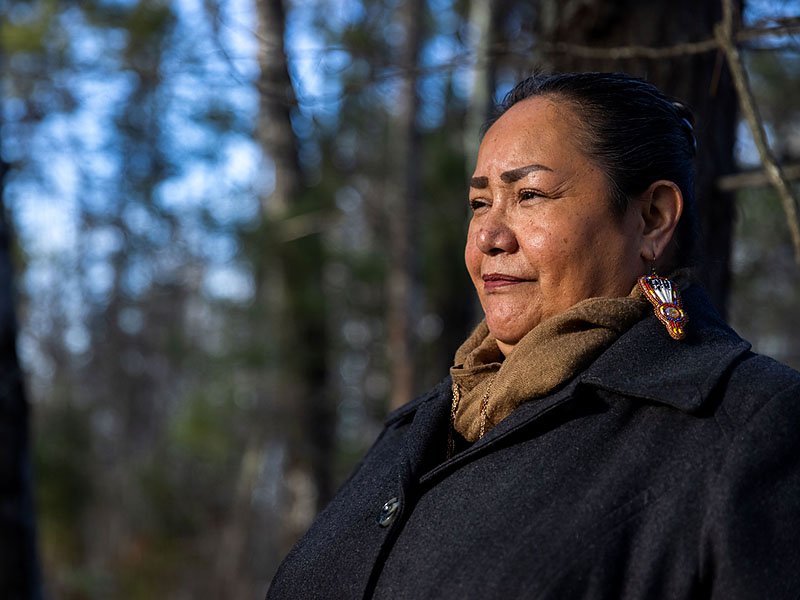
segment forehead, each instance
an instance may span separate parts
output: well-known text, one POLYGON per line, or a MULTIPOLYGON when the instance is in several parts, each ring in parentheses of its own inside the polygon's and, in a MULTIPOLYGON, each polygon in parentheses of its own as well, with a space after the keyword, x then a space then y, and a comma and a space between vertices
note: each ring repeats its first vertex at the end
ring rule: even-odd
POLYGON ((506 163, 526 160, 530 162, 557 161, 565 159, 586 159, 585 154, 581 150, 578 141, 582 124, 572 106, 561 98, 550 96, 536 96, 518 102, 497 119, 487 131, 480 145, 478 159, 478 167, 497 161, 506 163))

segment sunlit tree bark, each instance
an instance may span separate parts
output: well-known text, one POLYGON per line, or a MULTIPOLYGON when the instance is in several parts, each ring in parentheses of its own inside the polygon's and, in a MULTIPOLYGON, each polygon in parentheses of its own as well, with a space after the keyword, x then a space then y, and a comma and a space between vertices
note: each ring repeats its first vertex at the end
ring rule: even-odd
POLYGON ((391 378, 390 407, 395 408, 409 401, 414 393, 414 331, 419 304, 415 292, 417 276, 416 271, 416 221, 420 199, 420 137, 416 122, 419 104, 417 89, 419 77, 418 60, 423 37, 424 0, 409 0, 398 7, 398 20, 404 33, 403 42, 399 53, 398 66, 400 73, 396 103, 392 108, 396 111, 390 148, 392 169, 391 178, 393 184, 387 192, 390 241, 388 328, 388 343, 391 378))
POLYGON ((497 45, 499 41, 500 17, 499 0, 472 0, 469 6, 469 22, 471 33, 474 37, 475 58, 472 73, 473 80, 465 127, 464 143, 467 173, 471 173, 476 161, 481 129, 489 116, 493 105, 495 88, 497 83, 496 72, 497 45))

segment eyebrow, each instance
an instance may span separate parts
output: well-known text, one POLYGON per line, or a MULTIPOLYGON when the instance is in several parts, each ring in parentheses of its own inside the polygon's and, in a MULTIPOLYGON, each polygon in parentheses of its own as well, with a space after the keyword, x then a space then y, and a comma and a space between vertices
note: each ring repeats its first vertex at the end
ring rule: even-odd
POLYGON ((484 176, 477 176, 470 179, 470 187, 477 189, 484 189, 488 187, 488 177, 484 176))
MULTIPOLYGON (((552 169, 542 164, 535 163, 504 172, 500 175, 500 179, 505 183, 512 183, 520 179, 530 173, 536 171, 548 171, 552 172, 552 169)), ((477 189, 484 189, 488 187, 489 181, 487 176, 477 176, 470 179, 470 187, 477 189)))
POLYGON ((506 183, 512 183, 517 181, 531 172, 544 170, 545 171, 552 171, 552 169, 544 165, 535 163, 529 165, 510 170, 505 172, 500 175, 501 180, 506 183))

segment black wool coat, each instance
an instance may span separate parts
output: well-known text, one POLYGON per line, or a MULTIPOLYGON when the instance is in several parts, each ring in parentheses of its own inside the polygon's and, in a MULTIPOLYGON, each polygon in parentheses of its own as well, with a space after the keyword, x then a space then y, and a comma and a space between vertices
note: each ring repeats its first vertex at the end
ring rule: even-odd
POLYGON ((380 599, 641 598, 783 599, 800 597, 800 374, 756 353, 717 317, 700 288, 694 285, 683 298, 691 320, 686 341, 672 341, 656 318, 650 315, 624 334, 581 374, 550 396, 524 404, 478 441, 449 459, 445 458, 451 396, 449 379, 388 417, 386 427, 358 468, 281 565, 268 592, 268 599, 380 599))

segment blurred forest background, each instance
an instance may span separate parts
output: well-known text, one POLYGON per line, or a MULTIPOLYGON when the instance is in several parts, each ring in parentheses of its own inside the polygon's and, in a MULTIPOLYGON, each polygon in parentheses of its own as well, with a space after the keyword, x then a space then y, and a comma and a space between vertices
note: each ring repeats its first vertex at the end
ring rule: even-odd
POLYGON ((467 215, 466 184, 490 104, 536 67, 581 70, 623 70, 646 77, 696 108, 701 176, 698 182, 707 261, 700 275, 733 325, 761 351, 800 368, 800 269, 793 258, 791 204, 771 183, 731 75, 743 63, 772 160, 783 167, 783 183, 800 175, 800 8, 797 1, 663 0, 650 2, 589 0, 0 0, 2 210, 0 221, 0 492, 1 498, 0 597, 35 597, 38 577, 47 598, 261 598, 279 561, 377 435, 387 412, 444 377, 454 351, 480 316, 461 262, 467 215), (28 458, 32 466, 40 575, 33 566, 28 458))

